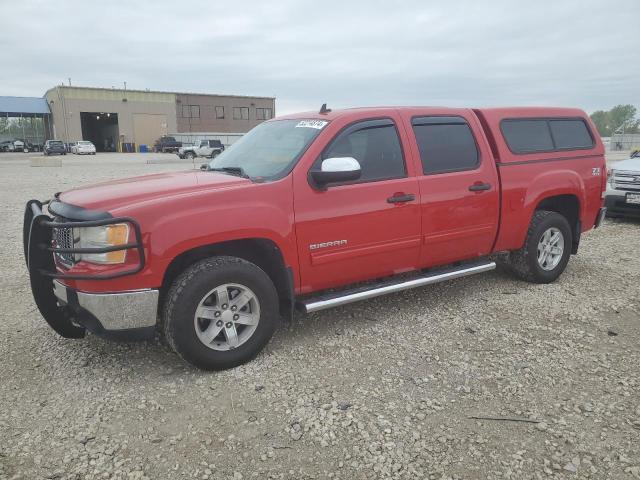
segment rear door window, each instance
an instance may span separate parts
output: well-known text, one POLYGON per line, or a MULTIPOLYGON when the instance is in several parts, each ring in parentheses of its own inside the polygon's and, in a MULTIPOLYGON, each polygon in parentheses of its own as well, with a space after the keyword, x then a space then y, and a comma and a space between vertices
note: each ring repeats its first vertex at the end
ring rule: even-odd
POLYGON ((471 129, 463 117, 421 117, 412 119, 412 124, 418 147, 425 175, 475 169, 479 164, 479 157, 477 145, 471 129))

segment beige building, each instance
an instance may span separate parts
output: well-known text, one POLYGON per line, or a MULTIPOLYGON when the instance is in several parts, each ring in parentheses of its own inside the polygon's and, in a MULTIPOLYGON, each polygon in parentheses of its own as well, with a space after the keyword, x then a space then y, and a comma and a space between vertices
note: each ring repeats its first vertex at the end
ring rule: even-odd
POLYGON ((68 143, 83 140, 91 140, 99 151, 113 151, 131 143, 137 148, 144 144, 150 148, 161 135, 175 135, 184 133, 213 134, 223 133, 240 134, 245 133, 261 122, 275 115, 275 98, 267 97, 229 96, 83 87, 57 86, 44 93, 53 118, 54 137, 68 143))

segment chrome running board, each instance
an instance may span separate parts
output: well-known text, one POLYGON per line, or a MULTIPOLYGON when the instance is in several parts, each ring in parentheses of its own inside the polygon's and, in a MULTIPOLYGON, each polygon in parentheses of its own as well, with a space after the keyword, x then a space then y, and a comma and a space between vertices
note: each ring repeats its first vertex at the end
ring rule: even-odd
POLYGON ((400 291, 433 284, 466 276, 481 273, 495 269, 496 265, 493 261, 485 261, 468 263, 454 267, 428 272, 416 278, 399 282, 393 279, 367 286, 339 292, 334 292, 324 295, 298 301, 296 305, 301 312, 309 313, 379 296, 400 291))

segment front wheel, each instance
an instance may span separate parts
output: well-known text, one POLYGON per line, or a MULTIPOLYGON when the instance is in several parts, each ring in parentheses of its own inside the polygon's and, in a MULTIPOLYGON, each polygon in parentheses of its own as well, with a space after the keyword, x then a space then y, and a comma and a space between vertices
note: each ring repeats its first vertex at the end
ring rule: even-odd
POLYGON ((186 152, 185 154, 185 158, 188 160, 192 161, 193 160, 195 156, 193 152, 186 152))
POLYGON ((509 264, 514 273, 524 280, 535 283, 550 283, 556 280, 565 269, 571 255, 572 239, 572 231, 566 218, 558 213, 550 211, 540 210, 535 212, 528 230, 524 246, 519 250, 512 252, 509 256, 509 264))
POLYGON ((199 261, 185 270, 173 283, 167 295, 162 317, 165 337, 170 345, 182 358, 199 368, 207 370, 220 370, 234 367, 250 361, 265 347, 273 334, 279 317, 277 292, 271 280, 265 272, 257 266, 240 258, 221 256, 199 261))

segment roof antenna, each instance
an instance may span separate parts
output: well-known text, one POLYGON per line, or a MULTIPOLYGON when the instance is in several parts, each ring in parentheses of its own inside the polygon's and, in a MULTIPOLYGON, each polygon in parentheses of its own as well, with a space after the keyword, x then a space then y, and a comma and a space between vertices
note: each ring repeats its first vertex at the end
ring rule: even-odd
POLYGON ((326 114, 332 111, 330 110, 332 109, 328 109, 326 103, 323 103, 319 112, 321 114, 326 114))

